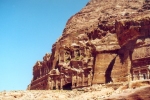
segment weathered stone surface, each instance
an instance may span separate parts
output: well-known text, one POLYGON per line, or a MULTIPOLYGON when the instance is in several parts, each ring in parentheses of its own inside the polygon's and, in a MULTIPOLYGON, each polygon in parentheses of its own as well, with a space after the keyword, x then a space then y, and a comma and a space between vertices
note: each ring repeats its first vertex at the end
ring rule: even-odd
POLYGON ((67 23, 62 35, 58 40, 52 47, 52 54, 46 54, 42 61, 38 61, 33 68, 33 78, 30 85, 28 87, 29 90, 40 89, 72 89, 86 86, 90 86, 98 83, 103 84, 112 82, 117 83, 124 82, 128 82, 134 80, 145 79, 149 79, 150 77, 150 40, 150 0, 91 0, 82 10, 70 18, 67 23))
POLYGON ((124 85, 120 83, 99 84, 95 84, 89 87, 85 87, 76 89, 71 91, 69 90, 30 90, 22 91, 24 90, 18 91, 1 91, 0 94, 0 100, 119 100, 117 99, 122 100, 124 99, 129 100, 149 100, 150 92, 150 80, 145 80, 143 81, 138 81, 130 82, 130 84, 124 84, 124 85))

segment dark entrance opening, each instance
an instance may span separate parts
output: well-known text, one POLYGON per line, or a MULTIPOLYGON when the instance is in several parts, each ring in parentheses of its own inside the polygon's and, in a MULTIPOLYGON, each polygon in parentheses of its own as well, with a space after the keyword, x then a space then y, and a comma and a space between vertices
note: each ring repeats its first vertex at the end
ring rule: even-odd
POLYGON ((56 90, 56 87, 53 87, 53 90, 56 90))
POLYGON ((72 83, 69 83, 63 86, 63 90, 72 90, 71 86, 72 88, 72 83))
POLYGON ((143 78, 146 79, 146 75, 144 74, 143 73, 143 78))

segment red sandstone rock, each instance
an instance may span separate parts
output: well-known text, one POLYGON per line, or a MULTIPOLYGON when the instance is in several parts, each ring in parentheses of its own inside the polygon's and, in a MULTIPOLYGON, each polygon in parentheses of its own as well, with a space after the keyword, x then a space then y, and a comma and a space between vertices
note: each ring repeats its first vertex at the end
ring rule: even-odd
POLYGON ((67 23, 62 35, 57 42, 53 45, 51 54, 47 54, 43 57, 43 61, 38 61, 33 68, 33 78, 30 85, 28 87, 29 90, 42 89, 72 89, 86 86, 90 86, 98 83, 103 84, 111 82, 117 83, 118 82, 128 82, 133 80, 146 79, 150 79, 150 46, 149 48, 150 42, 150 0, 91 0, 82 10, 70 18, 67 23))

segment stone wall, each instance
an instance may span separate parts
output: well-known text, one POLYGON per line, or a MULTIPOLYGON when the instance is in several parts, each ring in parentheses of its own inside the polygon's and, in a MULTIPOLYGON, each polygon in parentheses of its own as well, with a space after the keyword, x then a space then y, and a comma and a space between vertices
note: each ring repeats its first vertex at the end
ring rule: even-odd
POLYGON ((150 47, 150 14, 149 10, 150 6, 150 1, 146 0, 132 0, 128 1, 124 0, 91 0, 82 10, 70 18, 67 23, 62 35, 56 42, 52 47, 52 54, 46 54, 43 59, 43 61, 38 61, 33 68, 33 78, 30 85, 29 84, 28 89, 72 89, 81 87, 90 86, 93 84, 106 84, 112 82, 117 83, 128 82, 133 80, 148 79, 150 78, 150 67, 150 47))

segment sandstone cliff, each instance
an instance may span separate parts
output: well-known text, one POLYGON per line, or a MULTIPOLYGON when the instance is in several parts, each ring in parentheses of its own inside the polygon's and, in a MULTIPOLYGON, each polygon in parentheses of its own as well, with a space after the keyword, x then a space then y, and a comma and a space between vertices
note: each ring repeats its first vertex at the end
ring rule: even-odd
POLYGON ((66 89, 82 87, 86 86, 90 86, 93 84, 103 84, 111 82, 117 83, 118 82, 128 82, 133 80, 148 79, 150 78, 150 41, 150 0, 91 0, 82 10, 70 18, 67 23, 62 35, 57 42, 53 45, 51 54, 47 54, 44 56, 43 61, 38 61, 35 65, 33 69, 33 78, 30 85, 29 84, 28 89, 66 89))

